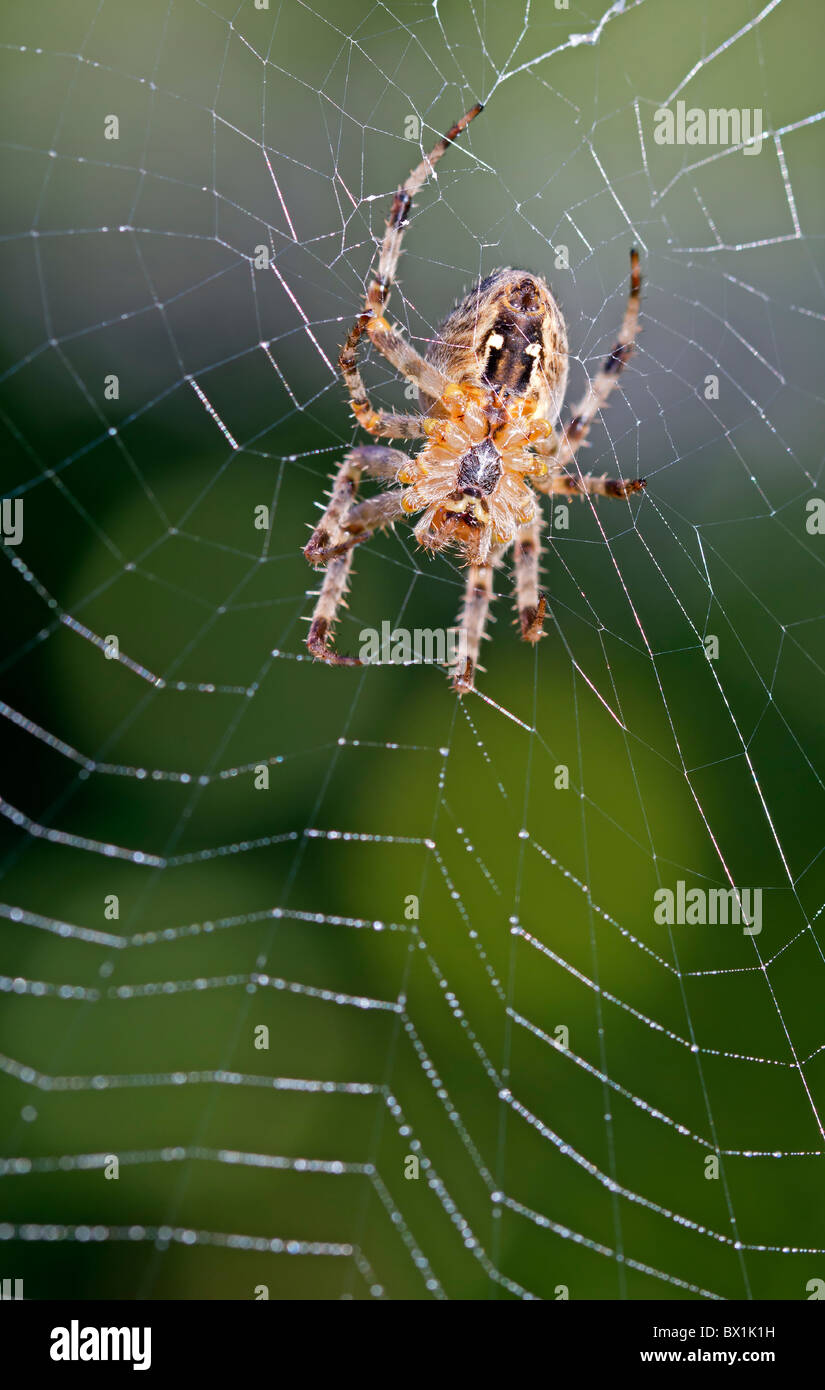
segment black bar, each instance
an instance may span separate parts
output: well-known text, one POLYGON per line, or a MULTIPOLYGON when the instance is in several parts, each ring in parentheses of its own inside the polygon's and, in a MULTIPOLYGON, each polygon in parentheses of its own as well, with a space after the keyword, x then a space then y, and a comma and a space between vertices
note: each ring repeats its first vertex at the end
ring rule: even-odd
POLYGON ((391 1376, 419 1367, 422 1376, 448 1372, 445 1357, 461 1366, 463 1379, 473 1363, 490 1372, 489 1358, 498 1356, 522 1380, 527 1367, 584 1374, 613 1370, 646 1373, 647 1368, 763 1365, 783 1377, 820 1365, 825 1319, 818 1302, 538 1302, 526 1307, 511 1299, 440 1304, 383 1302, 369 1307, 352 1303, 53 1301, 0 1300, 0 1365, 7 1371, 13 1364, 39 1378, 135 1374, 134 1359, 148 1363, 140 1375, 166 1377, 190 1373, 208 1376, 269 1374, 279 1380, 292 1364, 316 1377, 321 1366, 354 1374, 357 1357, 359 1377, 391 1376), (100 1349, 100 1329, 130 1329, 129 1338, 103 1339, 105 1349, 117 1348, 118 1359, 81 1359, 100 1349), (74 1358, 54 1360, 52 1352, 74 1358))

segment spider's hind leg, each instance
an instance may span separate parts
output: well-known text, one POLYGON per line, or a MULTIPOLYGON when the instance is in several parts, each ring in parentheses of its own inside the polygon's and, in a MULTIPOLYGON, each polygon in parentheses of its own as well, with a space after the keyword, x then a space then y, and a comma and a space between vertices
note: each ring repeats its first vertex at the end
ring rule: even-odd
POLYGON ((380 446, 363 446, 349 451, 334 478, 328 504, 304 551, 304 555, 311 564, 325 567, 323 581, 312 616, 307 645, 314 657, 336 665, 361 665, 360 659, 341 655, 329 644, 333 628, 349 582, 354 546, 369 539, 376 529, 393 521, 401 513, 400 500, 403 491, 383 493, 356 505, 357 491, 362 475, 386 480, 394 478, 407 459, 400 451, 380 446))
POLYGON ((356 318, 339 356, 339 365, 350 395, 351 407, 359 424, 371 434, 399 438, 419 438, 423 436, 420 417, 376 410, 371 405, 358 365, 358 346, 365 333, 373 344, 408 381, 417 383, 423 394, 434 398, 441 395, 447 383, 439 369, 432 363, 425 360, 384 318, 401 251, 403 238, 413 200, 423 186, 446 151, 483 108, 478 103, 456 122, 412 171, 393 199, 381 247, 378 269, 371 278, 362 312, 356 318))
POLYGON ((602 475, 582 474, 574 475, 562 472, 548 475, 545 479, 536 480, 535 487, 545 495, 578 496, 584 499, 589 496, 602 496, 622 499, 626 499, 646 488, 646 479, 617 479, 602 475))
MULTIPOLYGON (((630 254, 630 280, 627 304, 617 342, 590 384, 587 391, 574 410, 572 418, 564 429, 561 444, 554 456, 558 468, 569 469, 574 462, 578 450, 585 442, 595 417, 606 407, 626 365, 634 351, 639 330, 642 279, 638 252, 634 247, 630 254)), ((590 487, 582 491, 599 492, 603 495, 624 496, 624 493, 590 487)))

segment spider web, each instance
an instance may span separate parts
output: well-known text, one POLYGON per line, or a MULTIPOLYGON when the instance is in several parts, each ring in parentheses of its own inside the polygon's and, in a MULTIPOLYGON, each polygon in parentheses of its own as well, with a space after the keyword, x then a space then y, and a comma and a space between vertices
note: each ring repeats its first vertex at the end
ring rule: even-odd
MULTIPOLYGON (((815 7, 800 0, 632 4, 337 3, 83 0, 4 9, 5 181, 4 497, 23 502, 23 539, 4 545, 2 1026, 2 1273, 24 1276, 26 1296, 279 1297, 801 1298, 825 1269, 821 1179, 825 1133, 822 540, 805 526, 821 477, 822 197, 815 7), (335 363, 399 180, 448 124, 480 97, 487 108, 417 199, 390 311, 422 349, 458 293, 499 264, 527 265, 549 277, 569 321, 572 401, 609 352, 625 306, 628 246, 640 246, 645 281, 640 346, 582 458, 587 470, 649 479, 642 499, 547 508, 544 578, 552 612, 546 640, 529 651, 510 630, 509 572, 502 571, 478 692, 458 702, 432 666, 323 669, 303 648, 314 580, 299 553, 327 480, 355 435, 335 363), (683 99, 690 106, 763 110, 764 148, 656 145, 654 111, 683 99), (655 923, 654 892, 688 886, 763 890, 763 930, 655 923)), ((464 576, 450 559, 424 557, 402 526, 361 548, 338 645, 355 651, 363 627, 449 627, 456 619, 464 576)), ((412 409, 383 360, 365 368, 378 403, 412 409)))

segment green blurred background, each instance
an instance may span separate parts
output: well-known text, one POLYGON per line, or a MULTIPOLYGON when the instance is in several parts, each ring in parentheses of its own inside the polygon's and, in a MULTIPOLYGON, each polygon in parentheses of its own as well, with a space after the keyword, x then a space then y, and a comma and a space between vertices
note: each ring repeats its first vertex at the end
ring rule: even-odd
MULTIPOLYGON (((754 25, 759 0, 649 0, 611 18, 597 44, 567 42, 594 29, 607 3, 515 5, 231 2, 8 2, 3 17, 3 495, 24 498, 24 543, 5 551, 3 701, 50 737, 4 720, 4 797, 29 820, 4 819, 0 1127, 5 1164, 0 1189, 3 1276, 24 1277, 26 1297, 254 1298, 427 1297, 662 1298, 698 1296, 805 1298, 808 1280, 825 1277, 825 1250, 822 1168, 825 1069, 823 991, 823 538, 805 530, 821 474, 822 243, 821 8, 812 0, 787 0, 754 25), (554 617, 537 652, 517 642, 504 573, 481 692, 459 704, 437 669, 326 670, 300 658, 315 582, 299 553, 328 476, 353 438, 344 390, 330 366, 354 313, 395 184, 450 122, 479 97, 488 107, 419 198, 391 311, 420 345, 473 277, 510 262, 547 274, 569 320, 574 398, 611 346, 624 305, 629 244, 640 241, 646 279, 641 346, 591 443, 588 468, 650 479, 641 503, 574 507, 549 537, 544 572, 554 617), (654 145, 654 110, 675 92, 690 105, 761 108, 770 136, 759 156, 654 145), (653 923, 657 887, 725 885, 724 862, 738 886, 763 887, 763 933, 653 923), (83 633, 118 636, 121 652, 165 686, 105 656, 83 633), (232 450, 186 378, 192 375, 240 446, 232 450), (60 931, 61 921, 121 938, 125 947, 60 931), (269 789, 255 789, 251 766, 270 762, 269 789), (119 1155, 119 1179, 106 1179, 99 1155, 119 1155), (270 246, 274 272, 253 267, 258 246, 270 246), (259 505, 271 508, 270 533, 254 529, 259 505), (406 1155, 421 1157, 419 1180, 405 1178, 406 1155), (707 1154, 720 1153, 720 1178, 705 1177, 707 1154)), ((364 626, 453 624, 463 577, 452 561, 422 557, 403 528, 362 549, 339 645, 352 651, 364 626)), ((403 403, 402 387, 379 360, 366 373, 381 404, 403 403)))

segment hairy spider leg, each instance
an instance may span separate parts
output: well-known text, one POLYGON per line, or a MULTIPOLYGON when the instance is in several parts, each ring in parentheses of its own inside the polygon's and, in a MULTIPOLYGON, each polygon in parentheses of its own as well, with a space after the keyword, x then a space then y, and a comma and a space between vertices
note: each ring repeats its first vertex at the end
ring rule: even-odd
POLYGON ((458 625, 463 634, 466 645, 462 660, 452 679, 452 686, 458 694, 463 695, 473 689, 476 671, 480 669, 479 660, 481 643, 484 638, 493 594, 493 575, 497 562, 497 557, 493 557, 492 563, 468 566, 464 597, 458 625))
MULTIPOLYGON (((490 607, 494 595, 493 584, 494 571, 500 564, 505 547, 494 549, 489 565, 469 565, 459 625, 466 643, 462 664, 453 677, 453 687, 461 695, 474 690, 476 670, 485 669, 479 665, 481 642, 485 639, 490 607)), ((523 526, 518 532, 515 543, 516 602, 522 639, 535 644, 543 635, 543 623, 546 612, 546 598, 539 588, 541 520, 537 519, 523 526)))
POLYGON ((402 246, 403 235, 413 199, 428 178, 437 162, 457 137, 483 108, 477 104, 456 122, 412 172, 394 197, 382 244, 377 274, 372 277, 366 293, 365 308, 357 317, 340 352, 339 365, 350 395, 351 405, 357 421, 368 433, 396 438, 422 438, 424 433, 420 416, 375 410, 370 403, 357 363, 357 351, 360 340, 365 333, 391 364, 426 395, 435 398, 442 395, 448 381, 437 368, 423 359, 389 324, 384 317, 402 246))
MULTIPOLYGON (((551 438, 536 447, 538 453, 552 460, 558 470, 575 465, 577 452, 584 442, 596 415, 606 406, 635 347, 638 330, 642 279, 638 251, 634 247, 630 253, 630 282, 628 300, 618 340, 574 411, 572 418, 562 433, 561 441, 551 438)), ((575 493, 624 497, 645 487, 645 480, 622 481, 583 475, 579 470, 577 475, 560 478, 556 472, 534 482, 538 490, 547 494, 568 494, 575 493)))
POLYGON ((399 469, 406 461, 406 455, 390 447, 367 445, 349 451, 334 477, 327 506, 304 551, 306 559, 314 565, 327 567, 311 618, 307 645, 313 656, 334 665, 361 665, 357 658, 342 656, 330 645, 333 629, 348 586, 355 546, 367 540, 380 527, 391 524, 401 513, 402 490, 380 494, 361 503, 355 503, 362 475, 384 480, 395 478, 399 469))
POLYGON ((539 480, 535 484, 545 495, 580 496, 602 496, 616 498, 626 498, 646 488, 646 479, 634 479, 626 480, 610 478, 606 475, 580 474, 576 476, 569 474, 560 474, 539 480))
POLYGON ((516 586, 516 603, 519 623, 522 639, 535 644, 544 634, 543 625, 547 607, 546 598, 539 588, 541 545, 541 522, 537 520, 523 526, 517 534, 514 553, 516 586))

